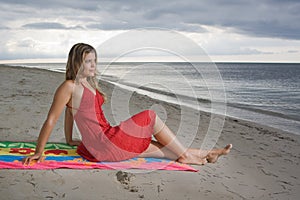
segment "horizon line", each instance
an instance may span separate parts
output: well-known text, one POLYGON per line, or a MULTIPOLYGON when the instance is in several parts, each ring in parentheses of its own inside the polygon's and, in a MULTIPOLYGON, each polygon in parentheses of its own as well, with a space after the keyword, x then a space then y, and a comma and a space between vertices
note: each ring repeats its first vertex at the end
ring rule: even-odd
MULTIPOLYGON (((211 61, 194 61, 192 62, 180 60, 157 60, 153 59, 143 60, 138 59, 124 60, 114 61, 108 60, 110 61, 105 61, 105 59, 102 59, 104 60, 97 63, 152 63, 182 63, 211 63, 209 62, 216 63, 279 63, 296 64, 300 64, 300 61, 296 61, 294 60, 290 61, 284 60, 273 60, 275 61, 267 60, 225 60, 211 59, 211 61)), ((0 60, 0 64, 31 64, 46 63, 44 64, 51 63, 67 63, 67 59, 63 58, 33 58, 31 59, 12 59, 0 60)))

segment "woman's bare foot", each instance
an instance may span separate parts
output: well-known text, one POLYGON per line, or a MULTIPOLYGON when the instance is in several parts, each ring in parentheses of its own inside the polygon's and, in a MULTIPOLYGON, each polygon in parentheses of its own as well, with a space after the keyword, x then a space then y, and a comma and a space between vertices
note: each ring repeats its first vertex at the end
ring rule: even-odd
POLYGON ((187 152, 184 155, 177 159, 178 162, 188 164, 203 165, 207 163, 207 159, 199 156, 197 156, 191 153, 187 152))
POLYGON ((207 154, 206 158, 209 164, 210 163, 215 163, 221 155, 225 155, 229 153, 232 147, 232 144, 228 144, 225 148, 219 149, 214 149, 212 150, 207 154))
POLYGON ((184 155, 177 159, 177 161, 182 163, 189 164, 203 165, 207 163, 215 163, 221 155, 225 155, 229 153, 232 147, 232 144, 228 144, 225 148, 219 149, 214 149, 210 151, 206 150, 192 149, 187 149, 187 150, 184 155))

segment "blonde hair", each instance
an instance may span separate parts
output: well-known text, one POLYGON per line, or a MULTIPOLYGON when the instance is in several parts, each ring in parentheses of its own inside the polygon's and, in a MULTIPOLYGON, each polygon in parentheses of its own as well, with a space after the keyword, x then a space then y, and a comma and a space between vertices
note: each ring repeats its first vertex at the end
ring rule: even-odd
MULTIPOLYGON (((97 62, 97 53, 96 51, 91 45, 83 43, 78 43, 74 45, 73 46, 70 50, 66 67, 66 80, 76 80, 77 75, 80 70, 84 70, 82 68, 84 59, 87 54, 92 52, 95 53, 96 59, 96 64, 97 62)), ((94 76, 92 77, 88 77, 87 80, 88 82, 94 89, 99 91, 99 92, 104 98, 106 101, 106 97, 105 94, 101 91, 100 87, 96 78, 97 73, 97 69, 96 72, 94 76)))

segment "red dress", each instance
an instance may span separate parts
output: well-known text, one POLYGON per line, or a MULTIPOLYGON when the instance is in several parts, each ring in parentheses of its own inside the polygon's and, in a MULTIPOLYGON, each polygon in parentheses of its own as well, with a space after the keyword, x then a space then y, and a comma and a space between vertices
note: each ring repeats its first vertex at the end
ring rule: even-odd
POLYGON ((90 90, 83 85, 84 89, 80 105, 74 117, 75 122, 82 137, 82 141, 77 149, 77 153, 83 157, 91 161, 117 161, 129 159, 135 157, 145 151, 150 144, 156 115, 154 111, 150 110, 146 110, 135 115, 125 121, 121 122, 120 125, 112 127, 105 118, 101 107, 104 102, 102 95, 96 90, 96 95, 90 90))

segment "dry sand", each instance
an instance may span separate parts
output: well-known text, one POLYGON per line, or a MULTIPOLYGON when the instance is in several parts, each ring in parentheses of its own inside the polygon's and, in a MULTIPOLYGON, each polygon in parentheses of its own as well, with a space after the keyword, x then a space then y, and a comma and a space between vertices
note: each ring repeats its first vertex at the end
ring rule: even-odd
MULTIPOLYGON (((0 170, 0 199, 133 199, 278 199, 300 199, 300 169, 299 165, 300 157, 300 136, 257 124, 226 117, 225 125, 215 147, 221 147, 231 142, 234 146, 229 156, 221 157, 217 163, 203 166, 194 166, 200 172, 164 171, 142 171, 90 170, 72 170, 68 169, 46 170, 0 170)), ((1 104, 0 141, 35 141, 52 101, 54 91, 64 79, 64 74, 37 69, 31 69, 15 67, 1 66, 1 104)), ((154 104, 160 104, 167 112, 167 125, 176 132, 180 118, 180 107, 155 100, 143 95, 134 94, 130 100, 130 114, 150 107, 154 104)), ((207 113, 201 112, 201 119, 197 134, 193 140, 192 147, 200 147, 211 116, 207 113)), ((62 115, 51 136, 49 141, 64 142, 63 119, 62 115)), ((106 116, 114 124, 110 103, 103 106, 106 116)), ((109 97, 112 91, 112 85, 103 82, 102 87, 109 97)), ((192 118, 198 112, 190 109, 188 117, 192 118)), ((114 105, 115 112, 121 109, 118 105, 114 105)))

